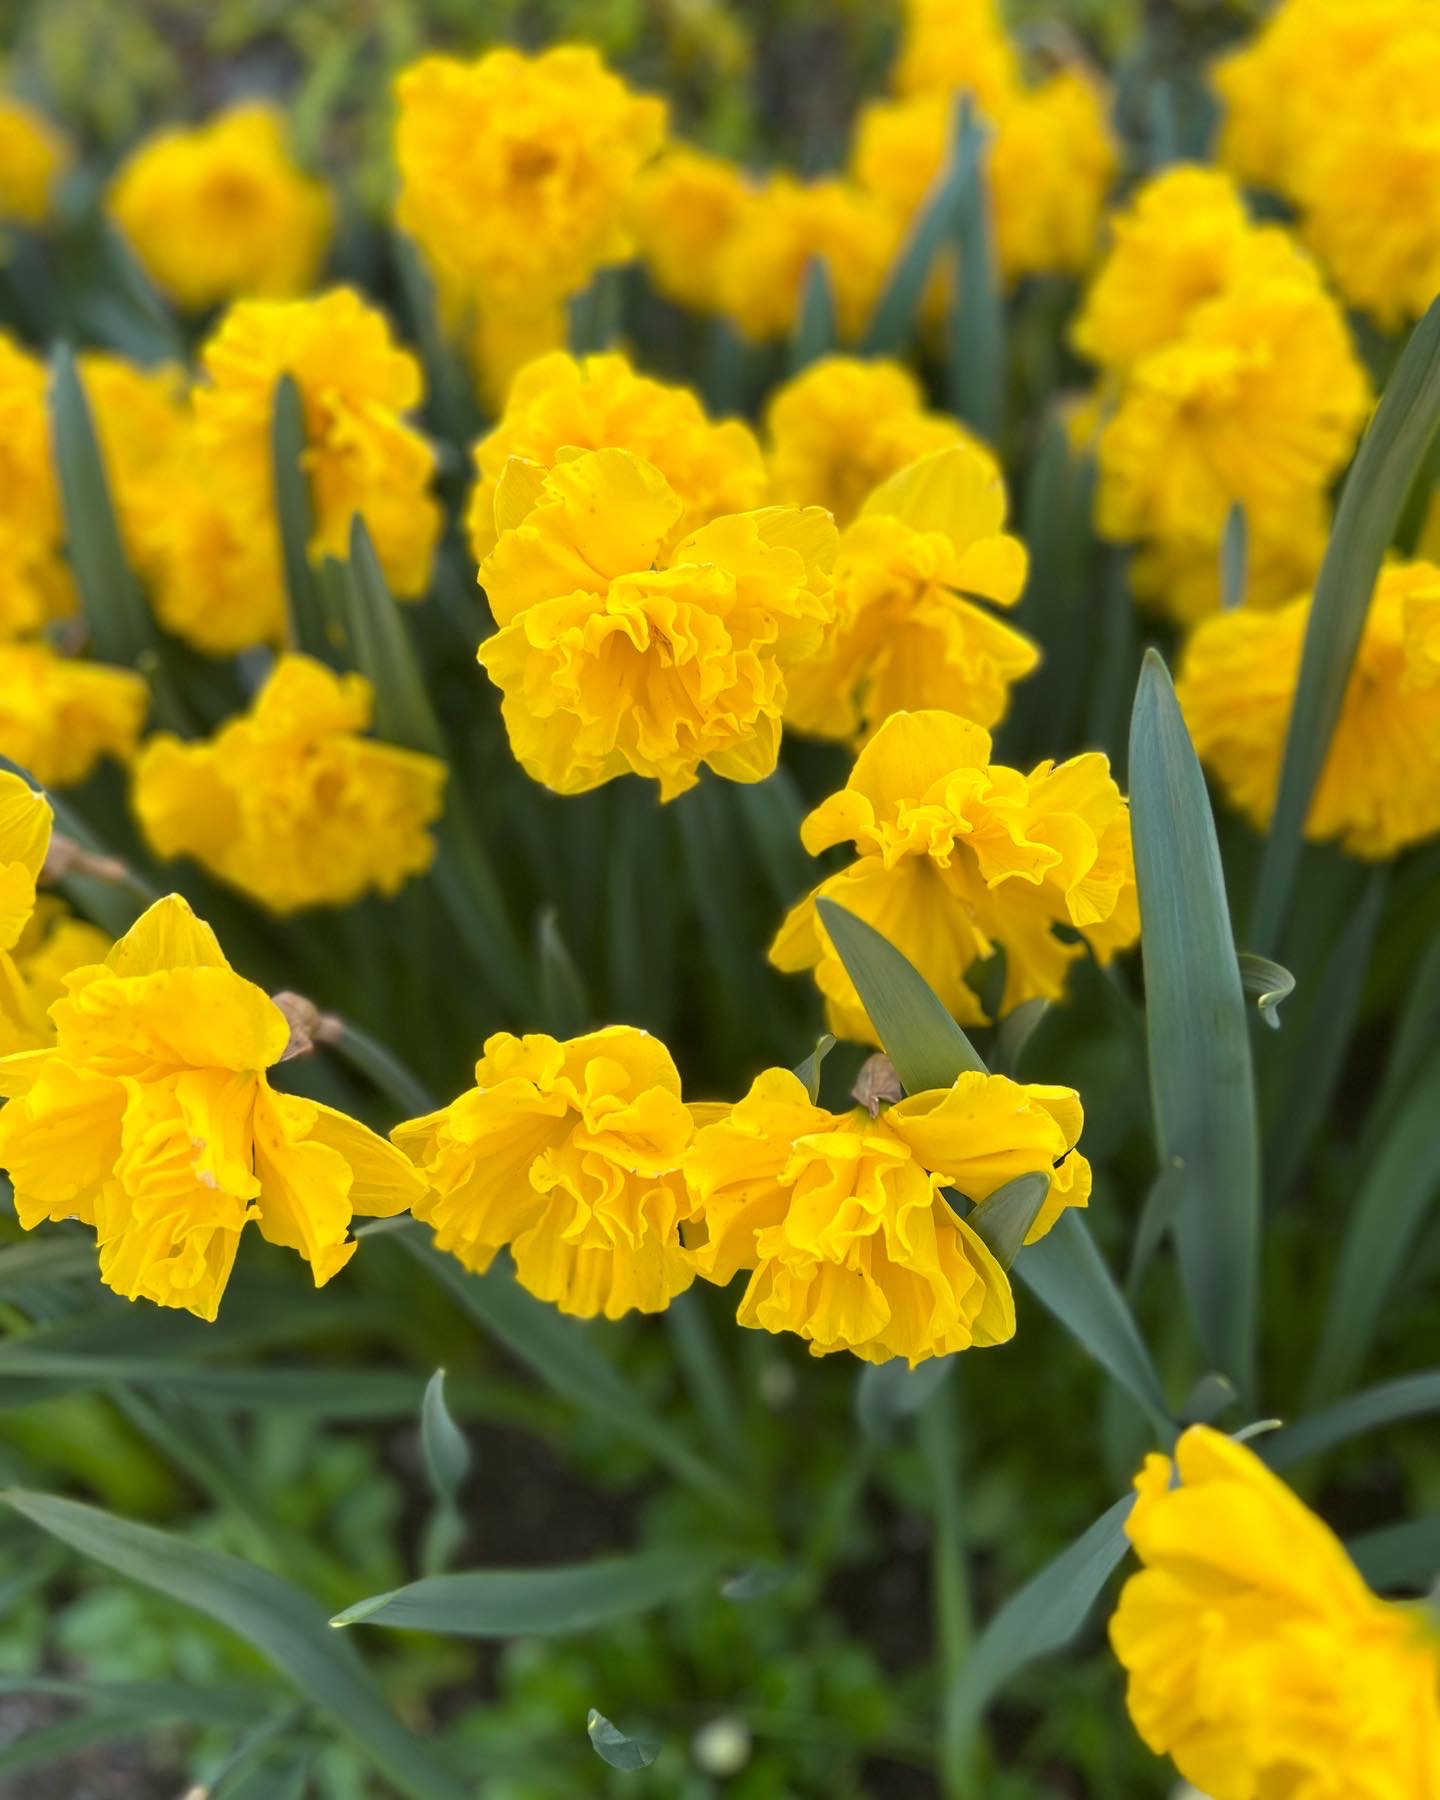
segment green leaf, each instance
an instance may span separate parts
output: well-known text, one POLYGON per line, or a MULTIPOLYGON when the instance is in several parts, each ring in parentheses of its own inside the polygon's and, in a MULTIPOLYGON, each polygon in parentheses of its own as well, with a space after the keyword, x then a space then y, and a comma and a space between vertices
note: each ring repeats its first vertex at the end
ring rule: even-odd
POLYGON ((1267 1463, 1278 1469, 1320 1454, 1363 1433, 1440 1412, 1440 1370, 1432 1370, 1392 1381, 1355 1394, 1280 1430, 1265 1440, 1262 1452, 1267 1463))
POLYGON ((266 1571, 162 1531, 118 1519, 96 1508, 46 1494, 11 1489, 0 1498, 16 1512, 82 1554, 209 1617, 248 1642, 319 1708, 395 1787, 412 1800, 463 1800, 464 1788, 431 1749, 410 1734, 392 1714, 353 1647, 330 1632, 324 1613, 306 1594, 266 1571))
POLYGON ((950 1731, 962 1730, 978 1719, 994 1697, 1023 1667, 1067 1647, 1081 1631, 1107 1581, 1127 1553, 1125 1523, 1134 1501, 1128 1495, 1111 1506, 1078 1539, 1042 1569, 1003 1605, 980 1633, 945 1703, 950 1731))
POLYGON ((825 1059, 836 1043, 834 1036, 824 1032, 817 1038, 814 1050, 795 1068, 794 1073, 805 1087, 812 1104, 818 1103, 822 1067, 825 1059))
POLYGON ((138 584, 129 568, 90 409, 70 348, 62 344, 55 352, 50 378, 54 452, 64 510, 68 553, 97 653, 105 661, 134 667, 153 657, 158 643, 154 623, 138 584))
POLYGON ((1016 1260, 1028 1234, 1043 1206, 1051 1185, 1050 1174, 1042 1172, 1031 1172, 1017 1177, 996 1190, 966 1215, 966 1223, 980 1236, 1002 1267, 1008 1270, 1016 1260))
POLYGON ((1319 1346, 1312 1367, 1307 1400, 1312 1405, 1341 1393, 1357 1374, 1384 1320, 1386 1303, 1440 1188, 1440 1049, 1436 1049, 1422 1070, 1365 1176, 1356 1202, 1350 1207, 1326 1307, 1319 1346))
POLYGON ((951 1087, 961 1071, 987 1071, 967 1037, 911 963, 878 931, 833 901, 821 897, 816 904, 826 930, 907 1093, 951 1087))
POLYGON ((941 247, 953 233, 967 177, 957 158, 969 102, 967 98, 957 107, 954 149, 933 185, 930 194, 916 216, 898 260, 889 277, 862 343, 862 353, 871 356, 890 356, 900 352, 908 338, 941 247))
POLYGON ((1295 978, 1288 969, 1269 959, 1242 952, 1238 958, 1243 993, 1255 999, 1262 1020, 1272 1029, 1280 1029, 1280 1004, 1295 991, 1295 978))
POLYGON ((1151 1089, 1161 1167, 1178 1168, 1181 1185, 1175 1227, 1183 1287, 1208 1361, 1248 1396, 1254 1385, 1260 1202, 1258 1133, 1248 1026, 1219 853, 1205 782, 1164 664, 1149 650, 1142 669, 1132 721, 1129 769, 1133 838, 1140 907, 1151 1089))
POLYGON ((603 1419, 613 1430, 645 1448, 672 1472, 728 1512, 750 1516, 750 1500, 729 1478, 706 1461, 655 1412, 642 1394, 596 1348, 594 1339, 576 1323, 524 1291, 504 1267, 495 1267, 482 1277, 467 1272, 457 1260, 404 1233, 398 1240, 481 1326, 558 1393, 591 1416, 603 1419))
POLYGON ((957 194, 953 216, 956 253, 950 321, 950 398, 954 412, 987 442, 998 443, 1004 426, 1006 364, 1004 303, 997 270, 986 167, 988 131, 976 112, 972 96, 964 95, 960 104, 955 163, 957 194))
POLYGON ((1125 1299, 1078 1211, 1068 1207, 1044 1237, 1022 1250, 1012 1272, 1074 1337, 1081 1347, 1134 1398, 1166 1442, 1173 1438, 1174 1430, 1158 1374, 1125 1299))
POLYGON ((546 1030, 562 1040, 584 1031, 591 1018, 591 1010, 583 979, 562 937, 556 908, 550 905, 541 912, 537 926, 537 960, 540 1007, 546 1030))
POLYGON ((370 680, 375 693, 375 731, 385 742, 441 758, 446 756, 445 742, 407 626, 389 588, 364 520, 356 513, 351 521, 348 563, 345 568, 343 623, 357 669, 370 680))
POLYGON ((954 1372, 954 1356, 929 1357, 912 1369, 899 1357, 880 1364, 864 1364, 856 1388, 855 1408, 857 1420, 866 1439, 873 1445, 887 1442, 898 1424, 920 1412, 954 1372))
POLYGON ((612 1767, 624 1771, 634 1771, 650 1766, 659 1754, 661 1743, 657 1738, 627 1736, 592 1706, 587 1717, 587 1732, 592 1745, 602 1760, 612 1767))
POLYGON ((303 462, 306 436, 301 396, 293 375, 281 374, 274 392, 271 431, 271 448, 273 483, 289 609, 289 636, 291 647, 338 669, 344 666, 327 600, 310 562, 310 544, 313 533, 312 500, 303 462))
POLYGON ((1050 1009, 1051 1002, 1041 996, 1023 1002, 1004 1017, 996 1030, 992 1047, 991 1064, 996 1071, 1018 1079, 1018 1070, 1025 1051, 1034 1033, 1050 1009))
POLYGON ((1243 505, 1237 501, 1231 507, 1227 517, 1221 544, 1221 610, 1231 611, 1243 604, 1248 583, 1248 525, 1243 505))
POLYGON ((837 342, 836 312, 833 286, 828 267, 821 257, 811 257, 806 268, 800 309, 790 347, 789 358, 790 374, 796 374, 832 352, 837 342))
POLYGON ((715 1579, 722 1562, 711 1550, 656 1550, 569 1566, 474 1571, 430 1577, 356 1603, 334 1617, 336 1627, 362 1623, 477 1638, 566 1635, 586 1631, 688 1596, 715 1579))
POLYGON ((469 1443, 449 1412, 444 1395, 445 1371, 438 1368, 427 1383, 421 1407, 421 1440, 424 1459, 432 1490, 437 1497, 453 1504, 457 1502, 470 1468, 472 1459, 469 1443))
POLYGON ((1298 864, 1304 825, 1338 718, 1381 566, 1412 483, 1440 426, 1440 302, 1437 298, 1413 332, 1392 373, 1345 483, 1311 606, 1273 820, 1269 829, 1250 936, 1259 951, 1269 952, 1279 938, 1298 864))
POLYGON ((1399 1590, 1428 1591, 1440 1574, 1440 1514, 1433 1514, 1370 1531, 1348 1541, 1345 1548, 1369 1585, 1381 1593, 1399 1590))

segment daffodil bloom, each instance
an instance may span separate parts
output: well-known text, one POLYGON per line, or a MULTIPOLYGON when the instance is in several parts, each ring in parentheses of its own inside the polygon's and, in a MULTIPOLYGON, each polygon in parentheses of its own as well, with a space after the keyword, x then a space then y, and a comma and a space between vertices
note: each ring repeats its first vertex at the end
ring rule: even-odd
POLYGON ((1152 1454, 1141 1470, 1127 1532, 1143 1567, 1127 1581, 1110 1624, 1111 1643, 1128 1676, 1127 1703, 1137 1729, 1152 1751, 1172 1757, 1181 1774, 1213 1800, 1423 1800, 1440 1792, 1440 1630, 1424 1607, 1384 1602, 1371 1592, 1335 1535, 1246 1447, 1205 1426, 1193 1426, 1181 1436, 1174 1460, 1152 1454))
POLYGON ((149 739, 136 763, 132 803, 148 841, 160 856, 192 855, 215 875, 280 913, 322 904, 346 905, 372 889, 388 895, 430 866, 436 847, 427 828, 439 814, 447 769, 437 758, 366 739, 374 698, 369 682, 355 674, 340 676, 307 657, 282 656, 246 716, 227 722, 210 742, 185 743, 166 733, 149 739))
POLYGON ((65 998, 53 1004, 54 1046, 0 1059, 0 1165, 10 1174, 21 1226, 75 1218, 96 1230, 101 1280, 120 1294, 215 1318, 245 1226, 253 1221, 267 1240, 300 1252, 320 1286, 342 1268, 357 1247, 348 1234, 353 1215, 395 1215, 421 1196, 422 1186, 403 1157, 357 1122, 327 1106, 272 1090, 266 1073, 285 1053, 290 1029, 276 1004, 229 966, 212 931, 174 895, 152 905, 101 963, 70 972, 65 998))
POLYGON ((577 451, 618 448, 634 452, 659 470, 684 506, 666 548, 715 517, 752 508, 766 498, 767 476, 761 451, 751 431, 737 420, 711 421, 691 389, 665 384, 638 373, 622 354, 593 355, 579 360, 559 351, 528 364, 513 381, 503 414, 493 430, 473 447, 476 479, 466 519, 475 561, 482 561, 495 547, 494 488, 511 455, 548 467, 577 451))
POLYGON ((0 95, 0 222, 33 227, 43 224, 50 214, 58 184, 71 163, 73 154, 67 139, 38 110, 11 95, 0 95))
POLYGON ((26 768, 44 785, 58 787, 84 781, 104 756, 126 761, 132 757, 148 706, 148 691, 144 678, 132 671, 60 656, 42 640, 0 643, 0 753, 26 768))
POLYGON ((199 126, 164 130, 145 140, 120 169, 107 198, 110 213, 158 288, 181 306, 194 312, 236 297, 288 298, 303 293, 315 279, 332 234, 333 208, 324 186, 305 175, 290 156, 284 119, 268 104, 249 104, 235 108, 199 126))
POLYGON ((858 858, 791 909, 770 950, 770 960, 783 971, 813 970, 835 1035, 872 1042, 876 1034, 815 907, 818 898, 833 900, 880 931, 908 958, 960 1023, 982 1023, 985 1016, 965 974, 999 947, 1007 953, 1002 1014, 1033 997, 1059 997, 1069 963, 1084 952, 1078 933, 1101 962, 1137 939, 1139 924, 1128 811, 1101 753, 1085 753, 1058 765, 1044 761, 1029 775, 992 763, 990 737, 981 727, 947 712, 892 714, 860 753, 845 788, 817 806, 802 825, 802 841, 813 856, 850 839, 858 858))
POLYGON ((470 62, 429 54, 402 71, 396 82, 395 158, 401 179, 396 221, 417 241, 445 291, 489 309, 518 314, 582 290, 599 268, 628 259, 634 248, 626 208, 638 171, 659 148, 667 119, 663 101, 633 93, 589 45, 562 44, 533 57, 502 47, 470 62))
POLYGON ((311 557, 348 558, 352 519, 363 517, 387 578, 399 598, 417 598, 426 587, 442 514, 430 491, 436 458, 430 444, 406 419, 423 397, 423 379, 418 358, 395 342, 385 317, 348 288, 300 301, 240 301, 230 308, 201 353, 207 380, 195 387, 195 451, 244 517, 274 536, 272 429, 275 389, 282 375, 291 375, 299 391, 305 438, 303 460, 315 509, 311 557))
POLYGON ((894 85, 900 93, 969 92, 985 110, 993 110, 1012 94, 1020 79, 1016 51, 1005 31, 998 0, 904 0, 902 41, 894 70, 894 85))
POLYGON ((1020 1174, 1045 1173, 1053 1184, 1026 1241, 1043 1236, 1066 1206, 1087 1203, 1091 1171, 1075 1147, 1083 1121, 1078 1097, 1069 1089, 1018 1085, 1004 1077, 964 1072, 950 1089, 919 1093, 872 1114, 864 1105, 839 1115, 814 1105, 794 1074, 774 1068, 758 1077, 744 1100, 698 1132, 683 1167, 700 1216, 687 1230, 701 1274, 723 1286, 741 1269, 751 1274, 737 1314, 742 1325, 798 1334, 816 1356, 845 1349, 871 1363, 901 1356, 910 1362, 1009 1339, 1016 1325, 1009 1281, 987 1246, 944 1196, 948 1187, 977 1203, 1020 1174))
POLYGON ((0 330, 0 640, 35 631, 49 619, 73 610, 74 598, 61 555, 60 501, 51 450, 45 365, 0 330))
POLYGON ((613 1027, 564 1042, 542 1035, 497 1034, 488 1040, 475 1070, 475 1086, 435 1113, 397 1126, 391 1137, 416 1163, 429 1190, 412 1212, 433 1227, 436 1245, 476 1272, 487 1271, 501 1247, 509 1247, 520 1283, 535 1295, 581 1317, 660 1311, 694 1279, 694 1260, 681 1243, 680 1225, 694 1213, 679 1167, 694 1130, 674 1064, 664 1045, 633 1027, 613 1027))
POLYGON ((919 385, 909 372, 894 362, 835 355, 821 359, 778 388, 768 404, 766 420, 773 494, 778 501, 827 508, 842 528, 852 521, 870 494, 888 478, 928 453, 958 444, 982 448, 954 418, 926 410, 919 385))
POLYGON ((756 191, 734 163, 679 144, 670 146, 636 178, 629 209, 636 241, 657 291, 678 304, 700 312, 714 312, 719 305, 725 258, 755 199, 756 191))
MULTIPOLYGON (((1440 832, 1440 566, 1419 562, 1393 564, 1383 571, 1372 599, 1353 670, 1308 816, 1305 835, 1316 840, 1338 839, 1352 854, 1380 860, 1440 832)), ((1195 630, 1184 655, 1176 690, 1197 752, 1220 780, 1231 801, 1261 827, 1273 813, 1311 601, 1303 596, 1274 612, 1256 613, 1247 608, 1207 619, 1195 630)))
POLYGON ((0 1056, 37 1047, 47 1039, 44 1011, 17 958, 30 931, 37 904, 36 888, 51 839, 52 813, 48 801, 17 776, 0 769, 0 1056))
POLYGON ((494 508, 499 541, 479 572, 499 630, 479 647, 479 659, 504 696, 502 708, 513 752, 532 778, 561 793, 581 793, 628 771, 656 779, 666 801, 695 784, 702 763, 731 781, 758 782, 776 767, 788 671, 816 649, 832 611, 828 577, 836 543, 833 522, 820 510, 775 507, 718 518, 692 532, 666 553, 685 507, 659 470, 629 451, 612 449, 578 454, 550 468, 512 458, 497 485, 494 508))
POLYGON ((836 615, 818 654, 804 662, 790 677, 785 721, 800 730, 843 740, 870 734, 895 711, 949 707, 987 728, 998 722, 1007 708, 1010 685, 1033 670, 1040 656, 1033 642, 976 604, 977 599, 1008 607, 1020 597, 1028 563, 1023 545, 1003 532, 1007 504, 1002 476, 989 454, 962 443, 930 453, 877 487, 841 536, 835 568, 836 615))

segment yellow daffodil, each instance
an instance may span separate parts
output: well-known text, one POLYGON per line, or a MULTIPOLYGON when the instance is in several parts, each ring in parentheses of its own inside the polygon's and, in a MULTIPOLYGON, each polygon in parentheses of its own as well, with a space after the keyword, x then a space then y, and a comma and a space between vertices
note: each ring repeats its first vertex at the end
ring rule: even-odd
POLYGON ((1081 936, 1102 962, 1135 940, 1139 924, 1128 811, 1102 754, 1086 753, 1059 764, 1042 762, 1029 776, 990 762, 990 737, 980 726, 945 712, 892 714, 862 751, 845 786, 805 819, 801 838, 812 856, 850 839, 857 861, 825 880, 788 914, 770 951, 771 962, 786 972, 813 969, 835 1035, 874 1042, 873 1028, 815 907, 819 897, 836 901, 884 934, 909 959, 960 1023, 984 1022, 980 1001, 964 979, 969 970, 999 947, 1007 953, 1002 1013, 1033 997, 1059 997, 1069 962, 1082 953, 1081 943, 1055 935, 1057 925, 1081 936))
POLYGON ((146 680, 134 672, 59 655, 42 641, 0 643, 0 753, 23 766, 46 786, 66 786, 85 780, 104 756, 127 762, 133 754, 149 703, 146 680))
POLYGON ((38 904, 36 889, 50 843, 53 817, 47 800, 16 775, 0 769, 0 1055, 37 1048, 47 1040, 44 1008, 16 958, 29 940, 33 942, 32 925, 38 904))
POLYGON ((717 516, 753 508, 764 500, 767 478, 759 446, 750 430, 738 421, 711 422, 691 389, 667 385, 638 373, 622 354, 593 355, 579 360, 559 352, 530 363, 516 378, 498 425, 473 448, 476 480, 467 515, 471 547, 478 563, 495 547, 494 488, 511 455, 549 468, 575 451, 617 448, 633 451, 660 471, 684 507, 665 548, 717 516))
POLYGON ((420 596, 427 584, 442 515, 430 492, 436 459, 429 443, 405 418, 422 400, 423 380, 418 359, 395 342, 384 316, 344 287, 302 302, 242 301, 231 307, 201 354, 208 380, 195 388, 196 454, 207 462, 211 478, 258 524, 274 534, 271 434, 275 387, 283 374, 292 376, 300 392, 305 434, 304 462, 315 509, 311 556, 348 557, 352 518, 363 516, 388 581, 402 599, 420 596))
POLYGON ((520 1282, 532 1293, 577 1316, 617 1318, 632 1310, 659 1311, 694 1280, 694 1260, 680 1242, 680 1225, 694 1210, 678 1170, 694 1131, 674 1063, 663 1045, 634 1027, 613 1027, 564 1042, 542 1035, 497 1034, 488 1040, 475 1072, 475 1085, 441 1110, 397 1127, 391 1137, 417 1164, 429 1191, 411 1210, 434 1228, 436 1244, 479 1273, 488 1269, 500 1247, 509 1247, 520 1282))
POLYGON ((700 1128, 683 1166, 700 1217, 687 1230, 701 1275, 724 1285, 741 1269, 752 1272, 738 1311, 740 1324, 802 1336, 815 1356, 845 1349, 871 1363, 904 1356, 912 1366, 925 1358, 1008 1340, 1016 1322, 1008 1278, 985 1244, 945 1198, 948 1187, 977 1202, 1022 1173, 1044 1172, 1053 1184, 1028 1240, 1044 1235, 1065 1206, 1087 1203, 1090 1167, 1074 1148, 1083 1122, 1078 1097, 1069 1089, 1020 1086, 1004 1077, 964 1072, 950 1089, 920 1093, 872 1114, 864 1105, 839 1115, 814 1105, 794 1074, 774 1068, 757 1077, 748 1095, 722 1119, 700 1128))
POLYGON ((134 767, 133 806, 148 841, 160 857, 192 856, 212 873, 279 913, 322 904, 345 905, 371 890, 393 895, 410 877, 428 869, 436 851, 428 827, 439 814, 446 769, 438 759, 364 738, 374 701, 369 682, 357 675, 338 676, 306 656, 282 656, 246 716, 228 722, 209 742, 185 743, 165 733, 148 740, 134 767))
POLYGON ((670 146, 637 177, 629 210, 637 244, 656 289, 679 305, 710 313, 719 307, 726 255, 755 200, 755 191, 736 164, 685 146, 670 146))
POLYGON ((787 671, 816 649, 832 610, 828 579, 836 542, 833 522, 818 509, 775 507, 718 518, 692 532, 667 553, 685 506, 657 468, 626 450, 610 449, 578 454, 550 468, 512 458, 496 487, 498 542, 479 573, 499 630, 479 647, 479 659, 504 696, 503 712, 513 752, 531 777, 562 793, 581 793, 628 771, 658 780, 663 801, 694 785, 702 763, 731 781, 759 781, 776 767, 787 671))
POLYGON ((927 455, 877 487, 840 539, 835 568, 836 614, 819 652, 793 671, 785 720, 801 731, 844 740, 871 734, 894 712, 935 707, 950 708, 988 728, 998 722, 1007 708, 1010 685, 1034 669, 1039 653, 1032 642, 975 603, 978 598, 1006 607, 1019 599, 1028 563, 1023 545, 1003 532, 1007 500, 1000 470, 988 453, 961 442, 927 455))
POLYGON ((51 452, 45 365, 0 330, 0 640, 33 631, 51 618, 73 610, 73 595, 60 554, 61 533, 59 492, 51 452))
POLYGON ((72 148, 58 129, 37 109, 10 95, 0 95, 0 224, 11 223, 29 227, 41 226, 51 213, 57 188, 72 160, 72 148))
POLYGON ((1213 1800, 1417 1800, 1440 1793, 1440 1629, 1422 1607, 1387 1603, 1372 1593, 1332 1532, 1249 1449, 1206 1427, 1194 1425, 1180 1438, 1175 1457, 1149 1456, 1136 1481, 1137 1498, 1126 1529, 1143 1567, 1127 1581, 1110 1625, 1111 1643, 1128 1676, 1127 1702, 1136 1728, 1152 1751, 1172 1757, 1181 1774, 1213 1800))
POLYGON ((54 1046, 0 1059, 0 1164, 11 1176, 21 1226, 75 1218, 96 1230, 102 1281, 122 1295, 215 1318, 243 1230, 253 1220, 270 1242, 294 1249, 309 1262, 318 1287, 345 1265, 356 1246, 348 1231, 354 1214, 387 1216, 406 1209, 424 1190, 406 1160, 360 1124, 327 1106, 272 1090, 265 1072, 285 1053, 289 1032, 285 1017, 263 991, 233 972, 210 928, 173 894, 150 908, 99 964, 70 972, 66 997, 53 1004, 54 1046))
POLYGON ((14 960, 38 1013, 44 1017, 52 1003, 65 995, 65 978, 75 969, 104 961, 114 941, 97 927, 72 915, 62 900, 51 894, 41 894, 29 919, 13 949, 14 960))
POLYGON ((401 179, 396 221, 416 240, 451 301, 517 316, 582 290, 599 268, 626 260, 634 251, 627 208, 639 170, 661 145, 667 118, 663 101, 634 94, 590 46, 563 44, 531 57, 505 47, 468 62, 444 55, 428 55, 401 72, 396 83, 395 158, 401 179))
POLYGON ((158 288, 185 309, 196 311, 238 297, 291 298, 309 289, 327 251, 334 222, 327 190, 300 170, 289 153, 285 121, 271 106, 257 103, 237 107, 197 127, 162 130, 141 144, 120 169, 107 198, 110 213, 158 288))
POLYGON ((902 39, 894 71, 894 83, 900 93, 969 92, 985 109, 994 109, 1011 95, 1019 80, 1016 52, 1005 31, 997 0, 904 0, 902 39))
MULTIPOLYGON (((1338 838, 1346 849, 1364 858, 1385 858, 1440 831, 1440 566, 1418 562, 1392 565, 1383 572, 1371 603, 1353 671, 1307 821, 1306 836, 1319 840, 1338 838)), ((1177 692, 1198 754, 1219 777, 1230 799, 1259 826, 1267 824, 1273 811, 1311 602, 1304 596, 1273 612, 1255 613, 1245 609, 1206 619, 1186 646, 1177 692)))
POLYGON ((928 453, 957 444, 979 445, 955 419, 926 409, 919 384, 909 372, 894 362, 831 355, 818 361, 775 390, 766 412, 773 497, 787 503, 826 507, 841 527, 850 523, 872 492, 886 479, 928 453))

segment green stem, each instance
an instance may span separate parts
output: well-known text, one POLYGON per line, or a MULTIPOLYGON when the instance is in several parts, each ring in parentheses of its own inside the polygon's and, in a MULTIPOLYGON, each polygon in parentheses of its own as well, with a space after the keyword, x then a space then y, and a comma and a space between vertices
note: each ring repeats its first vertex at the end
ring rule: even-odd
POLYGON ((948 1698, 957 1691, 958 1675, 973 1648, 973 1618, 966 1561, 961 1482, 961 1459, 955 1415, 960 1390, 952 1384, 942 1388, 918 1416, 918 1440, 927 1465, 932 1489, 933 1529, 931 1564, 932 1609, 939 1648, 944 1703, 940 1725, 939 1759, 942 1788, 948 1800, 971 1800, 980 1793, 978 1745, 968 1723, 953 1712, 948 1698))
POLYGON ((339 1056, 367 1079, 408 1117, 429 1113, 436 1109, 437 1101, 407 1066, 386 1047, 348 1021, 341 1021, 338 1033, 326 1040, 339 1056))

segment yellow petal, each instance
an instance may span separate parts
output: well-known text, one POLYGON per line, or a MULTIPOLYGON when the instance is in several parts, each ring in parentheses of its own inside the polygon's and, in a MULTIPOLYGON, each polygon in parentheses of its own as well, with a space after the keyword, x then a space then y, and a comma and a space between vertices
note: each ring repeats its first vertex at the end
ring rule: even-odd
POLYGON ((342 1156, 353 1174, 348 1198, 353 1213, 371 1217, 390 1217, 408 1210, 427 1193, 425 1182, 402 1152, 344 1113, 314 1101, 315 1118, 309 1132, 309 1140, 325 1145, 342 1156))
POLYGON ((997 464, 987 452, 963 443, 940 448, 906 466, 874 489, 861 509, 861 516, 895 516, 919 532, 939 532, 960 552, 978 538, 995 536, 1004 524, 1006 505, 1004 484, 997 464))
POLYGON ((113 946, 105 962, 116 975, 127 977, 191 967, 230 968, 212 928, 195 916, 187 900, 174 893, 154 903, 113 946))

